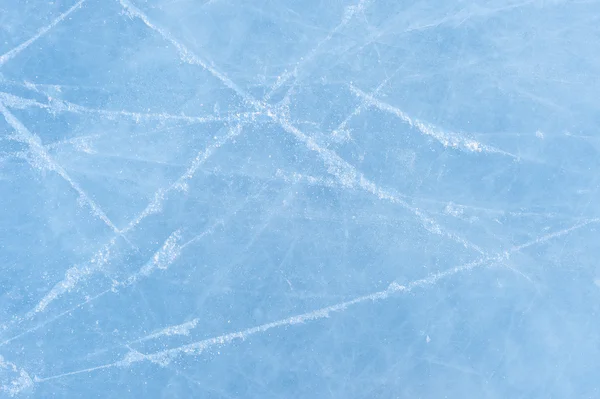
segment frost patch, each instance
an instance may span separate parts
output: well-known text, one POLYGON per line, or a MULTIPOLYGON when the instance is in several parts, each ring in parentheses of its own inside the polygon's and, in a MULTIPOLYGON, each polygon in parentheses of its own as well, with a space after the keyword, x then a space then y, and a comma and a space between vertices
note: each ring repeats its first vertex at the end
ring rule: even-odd
POLYGON ((0 394, 6 394, 11 397, 12 397, 29 388, 32 388, 34 384, 33 381, 29 375, 24 369, 20 369, 14 364, 5 360, 1 355, 0 357, 0 380, 2 384, 0 387, 0 394))

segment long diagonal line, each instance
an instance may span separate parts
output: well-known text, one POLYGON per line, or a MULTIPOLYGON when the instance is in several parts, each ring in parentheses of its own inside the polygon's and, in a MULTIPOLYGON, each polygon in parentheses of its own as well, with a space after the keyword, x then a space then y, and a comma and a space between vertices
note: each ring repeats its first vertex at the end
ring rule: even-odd
POLYGON ((151 21, 147 15, 133 5, 127 0, 118 0, 129 16, 138 18, 149 28, 156 32, 174 46, 182 59, 191 64, 200 66, 241 97, 245 103, 255 108, 257 112, 265 113, 272 121, 276 123, 287 133, 293 136, 310 150, 317 153, 327 167, 328 172, 338 179, 342 185, 348 188, 358 188, 371 194, 381 199, 390 201, 413 213, 420 221, 425 229, 431 232, 448 238, 483 255, 485 253, 482 249, 454 233, 446 231, 434 220, 430 218, 417 208, 413 207, 397 195, 387 190, 382 189, 368 179, 353 166, 344 160, 332 150, 319 146, 315 140, 291 124, 285 117, 281 115, 270 105, 257 99, 241 88, 211 63, 203 59, 174 38, 171 34, 151 21))
MULTIPOLYGON (((245 205, 250 200, 249 196, 244 203, 233 209, 229 209, 229 217, 225 219, 218 219, 208 228, 203 232, 198 234, 184 242, 181 241, 181 230, 174 231, 165 241, 160 249, 156 251, 138 271, 121 281, 113 281, 111 287, 99 292, 74 306, 57 314, 51 318, 46 320, 3 341, 0 341, 0 347, 4 346, 22 337, 39 330, 41 328, 56 322, 66 316, 70 316, 75 312, 111 293, 118 293, 136 284, 158 270, 166 270, 179 258, 180 254, 188 248, 208 235, 213 234, 217 227, 225 225, 226 221, 237 214, 245 205)), ((162 334, 168 334, 170 330, 171 332, 180 330, 186 326, 181 326, 178 328, 172 328, 162 334)), ((264 189, 261 189, 258 194, 262 193, 264 189)))
POLYGON ((33 43, 42 37, 46 34, 52 29, 60 23, 72 13, 76 10, 79 9, 86 0, 80 0, 66 11, 53 20, 50 24, 39 29, 37 33, 32 37, 4 54, 0 56, 0 66, 16 56, 28 47, 33 43))
POLYGON ((36 108, 43 109, 51 113, 71 113, 83 115, 96 115, 110 119, 123 118, 127 118, 136 122, 145 121, 157 121, 162 122, 169 121, 182 122, 191 124, 200 123, 213 123, 217 122, 228 123, 236 123, 245 120, 250 120, 259 116, 259 112, 245 112, 233 113, 221 116, 214 115, 198 116, 193 116, 164 113, 148 113, 134 112, 125 110, 115 111, 87 107, 67 101, 53 98, 49 98, 47 103, 43 103, 30 99, 3 92, 0 92, 0 100, 8 107, 12 109, 19 109, 36 108))
POLYGON ((422 134, 433 138, 446 147, 449 147, 469 152, 480 152, 500 154, 515 159, 519 158, 515 155, 505 151, 479 142, 471 138, 455 132, 448 132, 431 125, 431 124, 412 118, 400 109, 375 98, 373 94, 369 94, 350 84, 350 91, 370 106, 391 114, 397 117, 404 122, 417 130, 422 134))
POLYGON ((247 103, 254 106, 260 112, 262 110, 258 102, 249 94, 242 89, 216 68, 210 63, 196 56, 183 45, 176 40, 170 33, 154 24, 153 24, 145 14, 127 0, 119 0, 121 5, 130 17, 135 17, 143 21, 146 26, 159 33, 162 37, 176 48, 181 57, 182 61, 192 65, 197 65, 208 71, 219 80, 227 87, 232 90, 247 103))
MULTIPOLYGON (((292 326, 322 319, 328 318, 335 313, 340 313, 358 304, 386 300, 396 294, 405 293, 435 285, 441 280, 479 268, 504 262, 513 255, 527 248, 544 243, 553 239, 566 235, 591 224, 596 224, 600 222, 600 217, 584 221, 562 230, 541 236, 523 244, 515 246, 492 257, 485 257, 475 261, 455 267, 403 285, 393 282, 383 290, 308 312, 238 331, 194 342, 190 344, 146 354, 136 351, 131 351, 118 361, 94 367, 41 378, 35 377, 34 382, 41 383, 83 373, 89 373, 115 367, 127 367, 135 363, 148 361, 163 366, 167 365, 178 356, 189 355, 196 356, 215 347, 220 347, 228 345, 237 340, 245 340, 254 335, 261 334, 273 329, 292 326)), ((188 332, 196 327, 196 323, 190 323, 184 327, 188 332)), ((152 338, 151 334, 136 341, 141 341, 152 338)))
MULTIPOLYGON (((8 384, 0 385, 0 395, 4 392, 11 397, 13 397, 21 392, 21 391, 32 388, 34 386, 34 382, 31 378, 28 372, 24 369, 11 362, 4 359, 0 355, 0 370, 8 370, 11 374, 18 375, 18 377, 13 377, 11 382, 8 384)), ((3 371, 2 373, 4 378, 5 371, 3 371)))
MULTIPOLYGON (((44 312, 50 304, 73 289, 79 284, 87 280, 95 273, 100 272, 111 259, 117 236, 116 235, 93 255, 91 259, 84 266, 75 266, 68 269, 63 280, 55 284, 44 296, 33 309, 28 312, 23 319, 17 319, 11 322, 10 327, 21 323, 26 320, 31 320, 38 314, 44 312)), ((185 190, 188 183, 199 169, 216 150, 239 135, 242 131, 243 125, 239 124, 228 129, 228 133, 218 138, 205 149, 197 154, 185 171, 177 180, 167 187, 159 189, 154 195, 154 197, 140 213, 128 223, 126 227, 119 232, 122 234, 126 234, 138 226, 146 217, 160 212, 163 204, 170 192, 185 190)), ((49 321, 51 322, 64 316, 69 311, 65 311, 49 321)), ((0 330, 6 330, 9 326, 8 324, 0 325, 0 330)), ((106 294, 102 292, 99 296, 106 294)), ((96 296, 90 299, 95 300, 96 296)), ((9 341, 17 338, 13 337, 9 341)), ((0 346, 8 343, 4 342, 0 346)))
POLYGON ((122 281, 113 281, 111 287, 89 297, 84 301, 76 305, 33 327, 19 333, 1 342, 0 347, 4 346, 22 337, 38 330, 41 328, 57 321, 79 309, 81 309, 89 304, 94 302, 111 293, 116 293, 133 286, 143 279, 147 277, 158 270, 166 270, 178 259, 182 251, 191 244, 213 233, 218 225, 222 225, 223 221, 219 220, 203 232, 195 236, 185 243, 181 244, 181 230, 174 231, 165 241, 161 247, 153 254, 139 270, 122 281))
MULTIPOLYGON (((71 375, 119 366, 126 366, 139 361, 150 361, 160 363, 167 361, 174 356, 186 353, 198 354, 214 346, 225 345, 237 339, 244 339, 252 335, 265 332, 271 329, 288 326, 329 317, 330 313, 341 312, 352 306, 363 302, 385 300, 395 293, 404 292, 409 292, 414 289, 435 284, 441 279, 482 266, 485 262, 478 261, 470 264, 457 267, 444 272, 432 275, 427 278, 415 281, 405 286, 393 283, 385 290, 310 312, 240 331, 201 341, 180 347, 145 355, 138 352, 132 352, 121 361, 101 366, 45 378, 36 378, 35 382, 42 382, 71 375)), ((329 160, 324 159, 330 168, 339 166, 341 158, 337 159, 337 154, 330 152, 326 152, 315 143, 315 148, 311 148, 313 140, 294 127, 286 119, 270 111, 269 116, 283 127, 285 131, 292 134, 303 141, 307 146, 329 160)), ((599 220, 593 219, 559 232, 541 237, 529 243, 514 247, 508 252, 495 258, 488 258, 487 261, 500 262, 511 254, 532 245, 544 242, 552 238, 560 236, 591 223, 597 223, 599 220)), ((388 194, 369 182, 361 174, 352 180, 351 185, 356 185, 382 198, 390 199, 388 194)), ((259 110, 271 108, 266 105, 253 99, 250 95, 246 95, 243 99, 259 110)), ((233 88, 238 87, 223 74, 221 75, 233 85, 228 87, 233 88)), ((210 64, 205 64, 218 73, 220 72, 210 64)), ((339 174, 333 173, 335 177, 340 178, 339 174)), ((227 84, 226 80, 220 79, 223 83, 227 84)), ((198 64, 206 69, 206 65, 198 64)), ((245 93, 242 89, 238 94, 245 93)), ((81 0, 79 5, 85 0, 81 0)))
POLYGON ((78 193, 80 198, 91 208, 93 214, 118 235, 123 235, 100 207, 68 174, 65 169, 50 156, 42 144, 40 138, 36 135, 32 133, 6 108, 2 102, 0 102, 0 112, 9 125, 14 129, 16 133, 15 140, 28 145, 33 158, 32 166, 45 168, 54 171, 60 176, 78 193))
MULTIPOLYGON (((163 204, 169 192, 179 190, 185 189, 188 183, 197 171, 216 150, 229 141, 238 136, 241 132, 241 126, 236 124, 226 135, 222 136, 204 150, 198 153, 189 166, 179 179, 165 189, 158 190, 155 194, 153 200, 147 205, 145 209, 134 218, 128 224, 122 231, 123 234, 128 233, 141 223, 145 218, 153 214, 160 212, 163 204)), ((54 300, 60 295, 74 287, 70 286, 65 291, 64 286, 74 279, 68 278, 57 285, 58 291, 51 290, 45 298, 36 307, 35 311, 39 312, 46 308, 49 303, 54 300)), ((114 239, 109 245, 111 248, 114 244, 114 239)))
POLYGON ((322 47, 327 43, 342 29, 350 22, 357 13, 364 11, 364 9, 370 5, 371 0, 361 0, 355 5, 353 5, 346 8, 341 22, 330 31, 327 36, 317 43, 317 45, 298 61, 291 71, 287 71, 279 77, 264 98, 264 102, 268 102, 275 92, 282 86, 287 83, 290 79, 294 78, 294 81, 286 94, 286 98, 297 83, 299 73, 301 68, 314 59, 322 47))
MULTIPOLYGON (((366 108, 370 105, 366 99, 363 99, 355 108, 351 113, 347 115, 345 119, 330 133, 334 137, 339 136, 344 133, 347 129, 347 125, 352 119, 358 115, 366 108)), ((386 86, 393 77, 400 71, 401 67, 398 67, 395 71, 384 79, 373 91, 370 95, 375 95, 386 86)))

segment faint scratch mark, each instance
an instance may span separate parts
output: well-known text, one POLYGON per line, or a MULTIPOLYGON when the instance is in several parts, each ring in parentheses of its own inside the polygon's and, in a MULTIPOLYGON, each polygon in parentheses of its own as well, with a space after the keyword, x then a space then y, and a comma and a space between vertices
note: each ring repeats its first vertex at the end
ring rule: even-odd
MULTIPOLYGON (((62 318, 110 293, 114 293, 134 285, 140 280, 160 269, 165 270, 176 260, 184 249, 208 235, 213 234, 218 226, 224 225, 224 221, 219 219, 203 232, 195 236, 183 244, 181 242, 181 230, 176 230, 167 238, 160 249, 156 251, 148 261, 136 272, 123 281, 113 281, 112 286, 76 305, 37 325, 7 339, 0 343, 0 347, 35 331, 62 318)), ((25 320, 33 318, 35 314, 44 310, 54 300, 75 287, 77 283, 83 280, 100 269, 109 259, 111 246, 115 244, 111 241, 90 260, 90 264, 83 267, 74 267, 68 270, 64 279, 53 287, 44 297, 33 310, 27 313, 25 320)), ((1 329, 6 330, 6 324, 1 329)), ((21 323, 24 320, 16 320, 21 323)))
POLYGON ((385 112, 391 113, 399 118, 408 125, 416 129, 424 135, 432 137, 444 146, 468 152, 476 152, 495 153, 510 157, 514 159, 518 159, 518 157, 512 154, 494 147, 488 146, 466 136, 453 132, 447 132, 429 124, 410 117, 401 110, 374 98, 372 95, 366 93, 350 84, 350 90, 357 96, 365 100, 368 104, 377 108, 385 112))
MULTIPOLYGON (((187 190, 187 183, 195 174, 201 165, 220 147, 240 134, 242 130, 242 125, 237 125, 230 129, 226 135, 216 138, 214 142, 196 156, 184 173, 179 179, 166 188, 159 189, 155 194, 153 199, 138 216, 131 220, 126 227, 119 232, 123 235, 134 229, 143 220, 150 215, 160 212, 169 192, 187 190)), ((32 319, 35 315, 45 310, 50 303, 71 290, 77 285, 102 269, 110 260, 117 236, 115 236, 99 250, 95 254, 85 265, 72 267, 65 272, 65 277, 52 288, 25 317, 26 320, 32 319)), ((0 344, 1 346, 31 331, 31 329, 0 344)), ((182 245, 187 246, 204 235, 201 234, 182 245)), ((48 321, 51 322, 65 315, 67 311, 48 321)), ((93 298, 95 299, 107 293, 103 292, 93 298)), ((6 329, 8 325, 2 325, 0 329, 6 329)), ((132 277, 135 281, 140 276, 132 277)), ((24 320, 17 320, 18 324, 24 320)), ((80 305, 90 302, 89 300, 80 305)))
POLYGON ((134 344, 162 337, 179 335, 188 336, 190 333, 190 331, 196 328, 200 320, 196 318, 186 322, 180 324, 164 328, 154 333, 148 335, 139 339, 129 342, 128 345, 134 344))
POLYGON ((142 121, 176 121, 190 123, 211 123, 215 122, 228 123, 234 123, 244 121, 252 122, 262 114, 259 112, 242 112, 221 116, 212 115, 202 116, 194 116, 180 115, 165 113, 146 113, 134 112, 123 110, 119 111, 115 111, 85 107, 71 102, 50 97, 48 97, 48 104, 41 103, 37 101, 13 95, 8 93, 0 92, 0 100, 7 106, 13 109, 25 109, 33 107, 47 110, 52 113, 62 113, 66 112, 78 114, 98 115, 109 119, 128 118, 138 123, 142 121))
POLYGON ((13 58, 32 44, 46 34, 53 28, 60 23, 73 12, 82 6, 82 4, 87 0, 80 0, 74 5, 55 19, 48 25, 42 28, 32 37, 4 54, 0 58, 0 65, 1 67, 4 63, 13 58))
MULTIPOLYGON (((5 345, 21 337, 38 330, 42 327, 54 322, 82 307, 97 300, 110 293, 115 293, 119 290, 133 286, 141 279, 147 277, 158 269, 165 270, 169 268, 171 264, 175 262, 183 249, 188 244, 181 245, 181 230, 176 230, 167 238, 163 244, 137 272, 132 274, 125 281, 113 281, 112 286, 104 290, 69 309, 58 314, 54 317, 39 324, 10 338, 0 342, 0 347, 5 345)), ((72 268, 67 272, 67 276, 64 280, 57 284, 51 290, 38 304, 34 310, 28 313, 27 318, 32 318, 35 313, 42 311, 54 300, 70 290, 80 281, 89 275, 98 270, 98 265, 96 268, 90 267, 84 269, 85 273, 84 275, 81 268, 72 268)), ((199 236, 204 236, 213 232, 216 225, 221 224, 220 220, 199 236)))
MULTIPOLYGON (((183 190, 187 189, 187 182, 194 176, 198 169, 214 152, 218 148, 241 133, 241 126, 238 125, 229 130, 228 134, 224 135, 217 139, 203 151, 199 152, 185 172, 178 180, 165 189, 158 190, 155 194, 153 199, 139 215, 130 221, 126 227, 120 233, 125 234, 133 230, 143 220, 150 215, 160 212, 169 192, 176 190, 183 190)), ((114 238, 106 247, 107 256, 102 258, 108 258, 110 255, 110 250, 115 244, 114 238)), ((44 309, 47 305, 42 307, 38 306, 35 311, 38 312, 44 309)), ((81 279, 89 274, 86 269, 86 273, 81 275, 81 279)), ((57 295, 51 295, 50 299, 55 300, 57 295)), ((48 302, 43 300, 40 304, 48 302)), ((68 275, 66 281, 70 280, 68 275)), ((64 284, 64 281, 58 284, 64 284)), ((75 282, 79 281, 78 278, 75 282)))
POLYGON ((67 173, 55 160, 53 160, 44 147, 40 139, 37 135, 33 134, 4 106, 3 102, 0 102, 0 111, 3 115, 5 120, 12 126, 16 133, 14 140, 28 145, 33 158, 30 162, 31 166, 42 170, 47 169, 55 172, 68 182, 73 189, 79 194, 80 199, 90 207, 94 215, 101 220, 117 234, 123 235, 114 224, 106 215, 102 209, 95 202, 67 173))
POLYGON ((358 188, 371 194, 382 200, 386 200, 398 205, 412 213, 420 221, 423 228, 432 233, 446 237, 462 245, 466 248, 470 248, 483 255, 484 251, 476 245, 459 236, 453 232, 443 230, 441 226, 419 209, 412 206, 398 195, 390 191, 381 188, 369 180, 358 170, 330 149, 319 146, 313 138, 305 134, 294 126, 287 120, 277 115, 272 115, 274 121, 278 122, 283 129, 294 136, 305 145, 308 149, 317 153, 327 167, 327 171, 335 177, 346 188, 358 188))
MULTIPOLYGON (((333 138, 337 138, 341 136, 349 136, 347 126, 351 119, 358 115, 366 108, 371 104, 367 98, 363 98, 360 104, 334 129, 331 134, 333 138)), ((370 95, 370 96, 374 96, 378 94, 381 89, 400 71, 401 67, 399 67, 389 76, 380 83, 370 95)))
POLYGON ((234 92, 247 103, 259 108, 259 103, 224 74, 217 69, 210 63, 194 54, 178 41, 168 32, 153 24, 144 13, 127 0, 119 0, 121 5, 130 17, 135 17, 141 20, 146 26, 160 34, 166 40, 172 44, 177 50, 182 60, 188 64, 200 66, 211 74, 234 92))
POLYGON ((296 137, 296 139, 304 143, 308 149, 317 153, 327 166, 329 173, 336 177, 345 188, 357 187, 378 197, 395 203, 412 212, 421 222, 423 227, 430 232, 447 237, 459 243, 467 248, 470 248, 483 255, 483 250, 452 232, 446 232, 432 219, 428 217, 420 210, 411 206, 397 196, 382 189, 368 179, 353 166, 344 160, 331 150, 319 146, 313 138, 303 133, 289 122, 286 117, 281 115, 268 104, 258 100, 242 89, 213 65, 203 60, 184 45, 176 40, 170 33, 152 23, 146 15, 126 0, 119 0, 121 4, 128 12, 130 16, 135 17, 143 21, 145 25, 159 34, 166 40, 174 45, 182 59, 188 63, 200 66, 217 78, 227 87, 233 90, 243 99, 245 103, 252 106, 259 112, 264 113, 271 119, 282 127, 284 131, 296 137))
POLYGON ((427 23, 419 25, 414 25, 410 26, 403 31, 403 33, 409 33, 426 30, 454 22, 454 27, 458 27, 470 19, 493 16, 500 13, 524 7, 532 4, 536 4, 535 0, 528 1, 511 4, 495 8, 488 8, 482 7, 476 4, 473 5, 471 10, 464 8, 452 15, 447 15, 440 19, 427 23))
POLYGON ((371 0, 361 0, 355 5, 346 7, 341 22, 330 31, 327 36, 320 41, 318 43, 308 54, 303 57, 297 62, 292 71, 287 71, 278 77, 275 83, 264 97, 263 101, 268 102, 275 92, 292 78, 294 78, 294 81, 284 97, 288 97, 290 92, 291 92, 297 83, 300 68, 313 60, 318 53, 322 46, 331 40, 335 34, 345 27, 353 18, 356 14, 361 12, 370 5, 371 0))
MULTIPOLYGON (((424 288, 435 285, 441 280, 487 265, 507 260, 510 256, 529 247, 546 242, 557 237, 563 236, 588 225, 600 222, 600 218, 587 220, 560 231, 545 235, 523 244, 515 246, 493 257, 487 257, 440 272, 404 285, 392 282, 386 289, 357 297, 353 299, 305 313, 293 316, 257 326, 184 345, 147 354, 132 350, 119 361, 99 366, 41 378, 35 377, 34 382, 41 383, 79 374, 92 372, 115 367, 127 367, 135 363, 147 361, 163 366, 167 366, 176 358, 183 355, 197 356, 214 347, 219 347, 227 345, 237 340, 245 340, 254 335, 264 333, 272 329, 292 326, 322 319, 328 318, 334 313, 340 313, 358 304, 385 300, 396 294, 407 293, 420 288, 424 288)), ((146 336, 137 340, 144 340, 146 336)))

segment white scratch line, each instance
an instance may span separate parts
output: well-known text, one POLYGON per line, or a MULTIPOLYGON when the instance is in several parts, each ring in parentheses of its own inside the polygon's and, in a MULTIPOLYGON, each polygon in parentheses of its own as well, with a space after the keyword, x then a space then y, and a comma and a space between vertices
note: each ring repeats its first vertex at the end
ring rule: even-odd
MULTIPOLYGON (((478 212, 492 216, 531 217, 556 218, 560 217, 566 220, 575 221, 580 221, 583 219, 555 213, 521 212, 499 209, 495 209, 475 206, 473 205, 456 203, 440 200, 404 195, 401 197, 407 199, 427 205, 433 204, 438 205, 444 205, 444 209, 435 213, 445 215, 449 215, 460 218, 466 210, 474 212, 478 212)), ((290 184, 302 183, 311 186, 317 186, 335 189, 341 189, 345 188, 336 180, 294 172, 286 172, 281 169, 277 169, 273 177, 290 184)))
POLYGON ((34 107, 46 109, 50 108, 48 105, 40 103, 34 100, 21 97, 17 96, 4 92, 0 92, 0 99, 4 105, 10 108, 15 109, 24 109, 34 107))
POLYGON ((338 189, 343 188, 338 182, 328 178, 317 177, 309 175, 297 173, 298 172, 287 173, 280 169, 278 169, 275 174, 275 177, 280 179, 290 184, 303 183, 310 185, 319 186, 338 189))
POLYGON ((190 331, 196 328, 200 320, 197 318, 184 323, 172 326, 167 327, 156 332, 131 342, 128 344, 138 343, 158 338, 179 335, 188 336, 190 333, 190 331))
POLYGON ((314 59, 321 47, 332 39, 333 36, 347 25, 351 21, 355 14, 362 12, 365 8, 369 6, 370 0, 361 0, 355 5, 346 7, 341 22, 306 55, 297 62, 292 71, 287 71, 278 77, 276 81, 264 98, 264 101, 268 101, 275 92, 290 79, 292 78, 296 79, 286 95, 286 98, 297 82, 299 68, 303 66, 314 59))
POLYGON ((183 250, 187 247, 197 242, 204 238, 205 236, 213 234, 218 226, 225 226, 225 224, 224 220, 219 219, 208 229, 192 238, 185 243, 181 245, 181 250, 183 250))
POLYGON ((456 234, 448 231, 444 231, 440 225, 417 208, 413 207, 397 195, 381 188, 369 180, 353 166, 348 163, 340 157, 333 151, 327 148, 320 147, 313 138, 305 134, 289 123, 286 119, 274 114, 269 114, 285 131, 293 135, 300 141, 304 143, 308 149, 317 153, 328 167, 328 172, 338 179, 339 183, 346 188, 353 188, 357 187, 373 195, 382 200, 386 200, 399 205, 412 213, 421 221, 423 227, 428 231, 435 234, 449 238, 462 245, 466 248, 470 248, 481 254, 485 254, 483 250, 474 244, 469 242, 456 234))
POLYGON ((51 380, 84 373, 89 373, 97 371, 104 369, 112 368, 121 365, 119 361, 118 363, 107 364, 102 366, 94 367, 82 370, 80 370, 51 377, 42 378, 36 377, 33 379, 35 383, 39 383, 44 382, 51 380))
POLYGON ((239 124, 229 130, 228 134, 222 136, 204 150, 198 153, 196 157, 192 160, 191 164, 183 175, 166 189, 159 190, 155 193, 154 198, 140 214, 130 222, 128 226, 122 231, 126 232, 129 231, 139 224, 143 219, 152 214, 157 213, 161 210, 167 194, 171 191, 176 190, 181 190, 186 191, 188 186, 188 182, 195 174, 202 164, 220 147, 240 134, 243 126, 239 124))
MULTIPOLYGON (((148 261, 141 267, 139 271, 131 275, 125 280, 121 282, 117 281, 113 282, 112 287, 101 292, 92 297, 87 298, 86 300, 46 321, 16 335, 0 343, 0 347, 5 345, 42 327, 47 325, 100 298, 107 294, 133 285, 138 282, 141 278, 146 277, 158 269, 166 270, 179 256, 181 251, 184 247, 178 243, 181 238, 181 234, 180 230, 176 230, 167 238, 160 249, 156 251, 148 261)), ((34 310, 28 313, 27 317, 30 318, 36 313, 44 310, 53 300, 74 288, 77 283, 102 267, 102 265, 108 261, 110 246, 115 243, 111 241, 104 249, 107 251, 103 256, 96 255, 91 261, 91 265, 84 268, 73 267, 67 271, 65 279, 54 286, 51 290, 38 304, 34 310)))
POLYGON ((126 0, 119 0, 121 4, 131 15, 140 19, 149 27, 175 46, 183 60, 189 63, 201 66, 221 81, 225 85, 233 90, 247 103, 255 107, 258 112, 265 113, 271 119, 278 124, 288 133, 292 134, 300 141, 304 142, 309 149, 319 154, 328 167, 329 173, 335 176, 347 189, 356 185, 362 189, 380 198, 394 202, 409 210, 419 218, 428 231, 450 238, 464 246, 483 254, 480 248, 453 233, 443 231, 437 222, 423 214, 420 210, 412 207, 407 203, 399 198, 381 189, 368 180, 351 165, 341 158, 334 151, 318 146, 312 137, 306 135, 297 128, 291 125, 284 117, 273 111, 270 105, 258 100, 248 93, 244 91, 221 72, 217 70, 214 66, 210 66, 177 40, 169 33, 153 24, 146 15, 132 5, 126 0))
POLYGON ((60 149, 65 146, 70 145, 72 146, 74 150, 84 152, 88 154, 93 154, 97 152, 93 148, 93 141, 98 138, 102 137, 102 134, 91 134, 73 137, 73 138, 57 141, 50 144, 45 145, 45 148, 48 150, 60 149))
MULTIPOLYGON (((145 14, 127 0, 118 0, 130 17, 135 17, 141 20, 146 26, 160 34, 166 40, 172 44, 176 48, 180 55, 182 60, 187 63, 200 66, 211 74, 236 93, 247 103, 259 108, 258 102, 231 80, 225 75, 219 71, 207 61, 202 59, 188 50, 185 46, 180 43, 169 33, 153 24, 145 14)), ((263 109, 258 109, 259 113, 263 109)))
POLYGON ((61 176, 79 195, 80 199, 90 207, 94 215, 101 220, 116 233, 121 234, 117 228, 101 209, 66 172, 57 162, 52 159, 42 144, 40 139, 37 135, 33 134, 6 108, 2 102, 0 102, 0 113, 2 113, 5 119, 13 128, 17 134, 15 140, 28 145, 35 160, 30 160, 31 165, 35 168, 52 170, 61 176))
POLYGON ((393 114, 412 127, 416 129, 423 134, 432 137, 444 146, 466 151, 471 152, 478 152, 495 153, 511 157, 518 160, 518 157, 505 151, 480 143, 477 141, 454 132, 445 132, 427 123, 411 118, 405 113, 399 109, 374 98, 372 95, 366 93, 350 84, 350 89, 356 96, 360 97, 371 105, 383 111, 393 114))
POLYGON ((181 239, 181 231, 176 229, 165 241, 162 246, 140 270, 121 283, 117 283, 113 284, 113 288, 130 286, 136 283, 140 278, 148 276, 158 269, 165 270, 180 256, 182 248, 180 243, 181 239))
MULTIPOLYGON (((240 134, 242 130, 241 125, 237 125, 230 129, 227 134, 218 138, 203 151, 199 152, 197 156, 192 160, 191 164, 185 172, 180 178, 165 189, 159 189, 155 194, 153 200, 149 202, 145 209, 136 217, 130 221, 126 227, 119 232, 123 235, 132 230, 148 216, 160 212, 169 192, 177 190, 186 190, 188 181, 191 179, 200 167, 215 151, 227 142, 240 134)), ((90 276, 99 271, 110 261, 111 252, 116 242, 116 237, 114 237, 98 251, 86 265, 82 266, 74 266, 67 271, 64 279, 56 284, 42 299, 33 310, 27 313, 26 318, 31 319, 34 315, 43 311, 55 300, 62 295, 72 290, 79 282, 84 281, 90 276)))
POLYGON ((41 103, 37 101, 17 96, 4 92, 0 92, 0 100, 8 107, 14 109, 25 109, 34 107, 46 110, 50 112, 59 113, 67 112, 71 113, 80 114, 99 115, 110 119, 123 118, 128 118, 133 120, 138 123, 142 121, 178 121, 190 123, 209 123, 216 122, 235 123, 241 121, 252 121, 262 113, 258 112, 248 112, 232 113, 231 115, 221 116, 210 115, 206 116, 197 116, 177 115, 165 113, 141 113, 122 110, 118 111, 90 108, 67 101, 54 98, 48 96, 48 104, 41 103))
POLYGON ((80 266, 73 266, 66 271, 65 276, 62 280, 54 285, 50 290, 38 303, 35 308, 26 314, 25 319, 32 319, 36 314, 42 312, 54 301, 61 296, 69 292, 76 287, 78 283, 85 280, 103 268, 110 260, 112 249, 116 242, 116 236, 111 241, 96 252, 87 264, 80 266))
POLYGON ((481 17, 489 17, 493 15, 519 8, 526 6, 530 4, 535 4, 536 2, 532 0, 500 7, 496 8, 488 8, 478 5, 474 5, 468 8, 466 7, 453 14, 445 16, 436 20, 418 25, 412 25, 406 28, 402 33, 410 33, 429 29, 452 23, 457 27, 469 20, 481 17))
POLYGON ((0 343, 0 347, 4 346, 17 339, 21 337, 29 334, 38 330, 42 327, 52 323, 55 321, 60 319, 65 316, 70 314, 77 309, 81 308, 87 304, 92 302, 108 293, 113 291, 112 288, 101 292, 94 296, 87 299, 83 302, 73 307, 58 314, 50 319, 43 322, 10 338, 0 343))
POLYGON ((17 55, 24 50, 33 43, 43 36, 49 31, 61 22, 73 12, 77 9, 81 7, 85 0, 80 0, 74 5, 54 20, 48 25, 42 28, 32 37, 11 50, 0 56, 0 66, 17 55))
MULTIPOLYGON (((69 292, 76 287, 78 283, 85 280, 102 269, 109 262, 111 255, 111 251, 116 242, 116 238, 114 238, 96 253, 89 263, 83 266, 74 266, 67 271, 63 280, 56 284, 40 301, 33 310, 26 315, 26 319, 31 319, 35 314, 44 311, 48 305, 61 296, 69 292)), ((117 286, 128 286, 134 284, 140 277, 149 275, 156 269, 165 269, 176 260, 179 255, 180 248, 178 241, 180 238, 180 231, 175 231, 165 242, 160 250, 156 252, 147 264, 138 272, 122 283, 114 283, 112 290, 116 290, 117 286)))
MULTIPOLYGON (((445 271, 433 274, 425 278, 413 281, 406 285, 401 285, 393 281, 386 289, 323 308, 257 326, 207 339, 181 346, 148 354, 144 354, 133 350, 124 356, 122 360, 104 365, 43 378, 35 378, 35 382, 44 382, 78 374, 87 373, 113 367, 127 367, 135 363, 147 361, 164 366, 168 365, 174 358, 183 355, 197 356, 212 348, 227 345, 236 340, 244 340, 252 336, 272 329, 297 325, 330 317, 331 313, 340 313, 355 305, 368 302, 374 302, 388 299, 391 295, 402 292, 407 293, 419 288, 423 288, 434 285, 441 280, 482 266, 500 262, 507 260, 511 255, 524 249, 570 233, 587 225, 600 222, 600 218, 587 220, 557 232, 545 235, 529 242, 516 246, 494 257, 483 258, 479 260, 449 269, 445 271)), ((143 340, 154 335, 154 334, 138 339, 138 341, 143 340)))
MULTIPOLYGON (((332 136, 339 136, 345 132, 347 132, 347 125, 350 121, 353 118, 362 112, 365 108, 369 106, 369 101, 364 97, 361 102, 338 126, 338 127, 333 130, 332 136)), ((401 70, 398 68, 389 76, 379 84, 376 88, 370 95, 371 97, 377 94, 389 81, 392 78, 401 70)))

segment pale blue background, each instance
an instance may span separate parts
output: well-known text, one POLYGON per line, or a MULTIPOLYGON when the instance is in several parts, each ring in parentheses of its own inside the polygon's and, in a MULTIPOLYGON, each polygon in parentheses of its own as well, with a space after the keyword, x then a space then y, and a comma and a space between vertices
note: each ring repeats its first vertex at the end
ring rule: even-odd
POLYGON ((42 1, 0 0, 0 397, 61 398, 600 398, 600 299, 599 240, 600 4, 593 1, 350 1, 126 0, 42 1))

